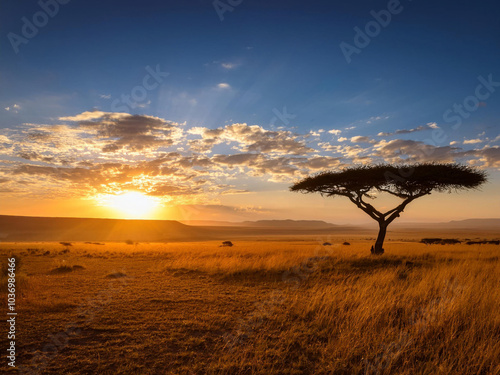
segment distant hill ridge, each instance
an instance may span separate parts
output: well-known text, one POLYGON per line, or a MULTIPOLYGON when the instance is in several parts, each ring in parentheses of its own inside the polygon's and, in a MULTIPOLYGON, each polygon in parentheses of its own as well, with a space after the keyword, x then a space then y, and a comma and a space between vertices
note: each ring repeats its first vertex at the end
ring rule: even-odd
POLYGON ((187 225, 202 226, 221 226, 225 227, 229 226, 236 227, 264 227, 287 228, 298 228, 302 229, 313 228, 324 228, 337 227, 338 225, 319 220, 299 220, 283 219, 277 220, 265 220, 249 221, 237 222, 221 221, 199 220, 191 220, 185 221, 181 220, 180 222, 187 225))
POLYGON ((183 240, 191 239, 195 240, 206 236, 205 231, 171 220, 131 220, 84 218, 29 217, 0 215, 0 240, 7 241, 121 241, 129 240, 142 241, 183 240))
POLYGON ((462 229, 498 229, 500 232, 500 218, 479 218, 475 219, 455 220, 450 222, 428 223, 398 223, 396 222, 391 226, 396 227, 413 227, 424 228, 428 227, 439 228, 462 229))
MULTIPOLYGON (((225 240, 237 237, 252 237, 264 235, 285 235, 301 233, 305 234, 322 233, 329 230, 354 230, 352 227, 338 227, 322 221, 266 220, 254 222, 235 223, 235 226, 225 225, 194 226, 172 220, 136 220, 85 218, 63 218, 18 216, 0 215, 0 241, 124 241, 128 240, 140 242, 197 241, 220 239, 225 240)), ((209 221, 204 223, 210 225, 209 221)))
MULTIPOLYGON (((206 221, 192 221, 188 223, 204 223, 196 225, 191 225, 172 220, 132 220, 88 218, 61 218, 0 215, 0 241, 124 241, 128 240, 140 242, 198 241, 213 240, 232 240, 236 238, 250 238, 279 235, 320 235, 357 233, 361 230, 375 230, 374 226, 361 225, 357 226, 337 225, 318 220, 269 220, 247 221, 238 223, 206 221)), ((451 229, 460 231, 465 230, 491 230, 500 232, 500 219, 470 219, 445 223, 402 223, 398 225, 393 225, 391 228, 403 230, 419 230, 423 229, 442 230, 451 229)))
POLYGON ((312 228, 325 228, 336 227, 337 225, 318 220, 292 220, 289 219, 285 220, 268 220, 248 221, 244 221, 242 224, 246 226, 259 227, 278 227, 297 228, 301 229, 312 228))

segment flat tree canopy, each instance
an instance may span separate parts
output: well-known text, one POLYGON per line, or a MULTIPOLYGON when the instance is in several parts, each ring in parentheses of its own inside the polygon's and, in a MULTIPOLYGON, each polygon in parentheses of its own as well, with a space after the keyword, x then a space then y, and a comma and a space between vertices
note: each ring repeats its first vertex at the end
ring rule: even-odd
POLYGON ((378 254, 383 253, 382 245, 384 240, 387 226, 400 214, 411 201, 435 191, 440 192, 450 192, 477 188, 486 181, 486 172, 470 167, 458 164, 423 163, 411 165, 407 164, 401 165, 380 164, 376 165, 367 165, 351 167, 338 172, 328 171, 303 179, 290 187, 290 191, 299 191, 305 193, 319 193, 325 196, 333 196, 338 195, 347 197, 358 207, 379 223, 380 228, 379 237, 372 252, 378 254), (395 208, 384 213, 379 211, 364 199, 367 198, 372 199, 375 192, 385 192, 402 199, 402 203, 395 208))

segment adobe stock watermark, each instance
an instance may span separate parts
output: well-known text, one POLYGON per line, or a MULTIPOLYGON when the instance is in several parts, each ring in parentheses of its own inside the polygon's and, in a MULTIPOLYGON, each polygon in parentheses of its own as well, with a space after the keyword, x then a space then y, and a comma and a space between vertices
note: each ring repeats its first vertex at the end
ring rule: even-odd
POLYGON ((377 12, 371 9, 370 14, 373 19, 366 23, 363 30, 357 26, 354 28, 355 34, 353 40, 353 45, 344 41, 340 43, 340 48, 348 64, 352 63, 352 55, 361 53, 363 49, 367 47, 371 42, 371 40, 379 35, 383 29, 389 25, 393 16, 401 13, 404 8, 400 1, 401 0, 389 0, 387 4, 387 9, 383 9, 377 12))
MULTIPOLYGON (((464 119, 469 118, 473 112, 477 110, 485 100, 489 99, 493 93, 495 93, 497 87, 500 87, 500 83, 493 80, 492 73, 485 78, 481 76, 476 77, 479 82, 475 89, 474 95, 470 95, 464 98, 461 104, 455 102, 452 107, 444 111, 443 116, 443 120, 448 123, 453 123, 450 130, 457 130, 462 124, 464 119)), ((432 130, 431 137, 423 141, 417 149, 419 156, 425 159, 429 159, 436 150, 438 146, 444 144, 448 138, 448 134, 439 126, 432 130), (434 147, 426 147, 428 145, 434 147)), ((414 168, 412 167, 407 170, 400 168, 398 170, 399 176, 389 171, 384 174, 388 181, 395 180, 402 182, 407 180, 414 173, 414 168)))
POLYGON ((244 1, 242 0, 214 0, 212 4, 213 4, 215 10, 220 20, 220 21, 224 21, 224 14, 227 12, 232 12, 236 9, 234 8, 238 6, 244 1))
POLYGON ((39 0, 38 4, 41 9, 32 15, 31 20, 26 17, 21 18, 22 23, 21 32, 22 36, 13 32, 8 33, 7 37, 15 53, 19 54, 19 48, 21 44, 26 44, 38 34, 40 29, 46 26, 51 18, 53 18, 59 13, 60 5, 66 5, 71 0, 39 0))
POLYGON ((274 109, 272 110, 275 115, 271 120, 269 125, 274 128, 276 121, 280 120, 286 127, 290 124, 290 120, 294 120, 297 116, 295 114, 291 114, 287 112, 287 107, 283 105, 283 108, 281 112, 276 108, 272 108, 274 109))
MULTIPOLYGON (((477 79, 479 83, 476 87, 473 95, 469 95, 463 99, 462 103, 454 103, 451 108, 444 111, 442 117, 445 122, 452 124, 451 129, 456 130, 460 128, 464 119, 468 119, 481 105, 485 101, 489 99, 500 85, 500 82, 495 82, 491 73, 485 78, 482 76, 478 76, 477 79)), ((437 146, 440 144, 444 144, 448 138, 448 136, 444 130, 440 128, 435 128, 431 134, 431 139, 426 139, 425 142, 433 146, 437 146)), ((424 154, 429 157, 433 150, 434 149, 428 149, 427 151, 423 150, 424 154)))
POLYGON ((469 118, 472 112, 476 111, 483 102, 488 99, 496 90, 496 88, 500 87, 500 82, 495 82, 493 79, 492 74, 489 74, 487 79, 482 76, 477 77, 479 84, 475 87, 474 95, 470 95, 465 98, 461 104, 454 103, 451 109, 446 110, 443 114, 443 120, 448 123, 454 123, 451 128, 454 130, 458 129, 462 125, 463 119, 469 118))
POLYGON ((150 66, 146 66, 145 70, 148 72, 142 80, 142 84, 138 85, 131 89, 130 94, 122 94, 120 98, 113 101, 111 105, 111 110, 115 112, 127 112, 131 109, 145 106, 148 92, 158 88, 165 78, 169 76, 170 73, 165 72, 161 72, 159 64, 157 64, 154 71, 150 66))

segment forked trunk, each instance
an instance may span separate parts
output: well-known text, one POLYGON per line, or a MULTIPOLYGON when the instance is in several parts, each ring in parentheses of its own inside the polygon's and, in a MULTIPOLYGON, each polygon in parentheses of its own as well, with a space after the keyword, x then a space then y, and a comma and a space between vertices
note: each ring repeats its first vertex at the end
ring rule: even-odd
POLYGON ((379 231, 377 239, 374 246, 371 251, 373 255, 380 255, 384 253, 383 245, 387 230, 388 223, 380 221, 379 224, 379 231))

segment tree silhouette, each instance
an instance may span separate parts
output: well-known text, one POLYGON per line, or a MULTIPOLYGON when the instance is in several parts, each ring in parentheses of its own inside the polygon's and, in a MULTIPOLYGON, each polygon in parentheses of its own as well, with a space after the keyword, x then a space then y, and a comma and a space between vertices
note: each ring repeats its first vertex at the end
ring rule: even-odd
POLYGON ((305 193, 319 193, 323 196, 345 196, 359 208, 379 223, 379 233, 375 244, 371 251, 375 254, 384 254, 383 244, 389 224, 396 219, 409 203, 418 198, 429 194, 433 191, 442 192, 449 192, 477 188, 486 181, 486 173, 471 167, 457 164, 446 164, 425 163, 412 165, 395 165, 383 164, 367 166, 358 166, 347 168, 339 172, 327 171, 301 180, 290 187, 290 191, 299 191, 305 193), (364 198, 373 199, 376 192, 386 192, 399 198, 404 201, 393 209, 383 213, 367 202, 364 198))

